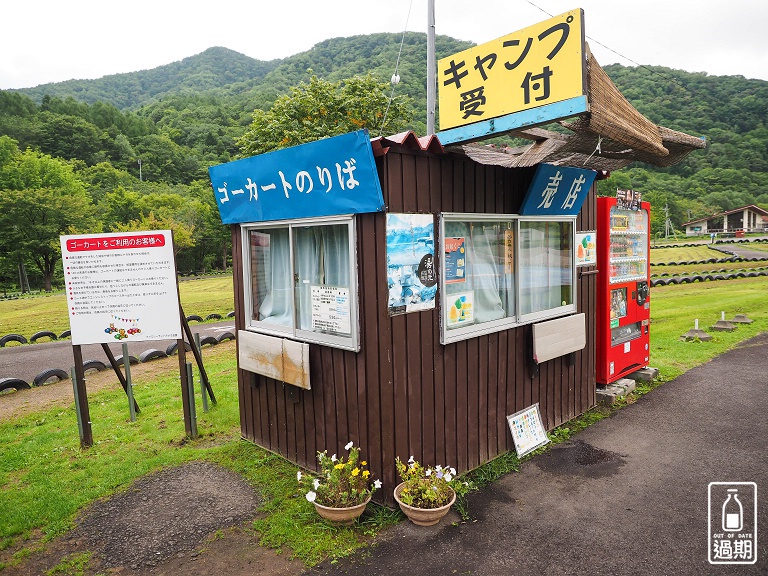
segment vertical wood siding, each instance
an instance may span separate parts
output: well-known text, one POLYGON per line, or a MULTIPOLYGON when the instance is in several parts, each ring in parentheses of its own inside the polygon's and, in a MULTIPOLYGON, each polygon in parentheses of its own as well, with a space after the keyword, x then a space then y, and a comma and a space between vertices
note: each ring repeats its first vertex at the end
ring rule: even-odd
MULTIPOLYGON (((564 357, 545 362, 532 378, 529 362, 531 325, 444 345, 439 342, 439 309, 389 317, 387 309, 385 214, 357 215, 357 233, 361 350, 357 353, 310 344, 311 390, 305 391, 259 375, 238 370, 242 435, 304 467, 315 468, 318 449, 341 454, 350 439, 360 446, 375 476, 381 478, 387 488, 379 492, 377 499, 391 504, 391 490, 396 484, 394 458, 407 459, 411 454, 424 463, 456 466, 459 471, 468 471, 515 447, 505 417, 539 401, 545 428, 550 429, 588 410, 595 402, 595 275, 577 276, 577 312, 586 312, 587 348, 575 354, 575 363, 564 357)), ((516 213, 535 169, 509 169, 480 165, 468 159, 392 149, 377 161, 388 212, 431 213, 436 217, 439 212, 467 212, 516 213)), ((577 220, 576 230, 596 229, 595 191, 591 191, 577 220)), ((239 330, 245 326, 242 278, 235 272, 236 324, 239 330)), ((238 226, 233 227, 233 260, 240 263, 243 257, 238 226)))

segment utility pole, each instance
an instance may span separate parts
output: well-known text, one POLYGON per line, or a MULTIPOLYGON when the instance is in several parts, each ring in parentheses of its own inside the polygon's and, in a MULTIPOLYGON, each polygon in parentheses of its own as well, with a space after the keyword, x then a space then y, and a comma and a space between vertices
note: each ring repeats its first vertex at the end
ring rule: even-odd
POLYGON ((142 181, 142 162, 140 158, 138 160, 139 173, 140 177, 140 181, 142 181))
POLYGON ((435 41, 435 0, 428 0, 428 23, 427 46, 427 135, 431 135, 435 134, 436 94, 436 64, 435 41))

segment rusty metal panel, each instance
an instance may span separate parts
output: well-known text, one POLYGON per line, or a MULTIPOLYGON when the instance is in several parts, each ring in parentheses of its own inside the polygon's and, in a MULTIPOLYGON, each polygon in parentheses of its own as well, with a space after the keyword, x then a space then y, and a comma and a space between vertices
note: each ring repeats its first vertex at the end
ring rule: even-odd
POLYGON ((309 361, 309 344, 296 342, 286 339, 258 334, 241 329, 238 333, 239 351, 238 356, 239 368, 308 390, 310 389, 309 361))

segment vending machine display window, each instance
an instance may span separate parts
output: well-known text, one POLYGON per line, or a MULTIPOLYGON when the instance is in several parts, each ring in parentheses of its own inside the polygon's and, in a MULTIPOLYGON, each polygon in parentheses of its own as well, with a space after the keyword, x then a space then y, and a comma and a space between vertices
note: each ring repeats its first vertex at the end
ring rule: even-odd
POLYGON ((619 319, 624 318, 627 314, 627 288, 611 289, 610 313, 611 321, 611 327, 614 328, 619 326, 619 319))

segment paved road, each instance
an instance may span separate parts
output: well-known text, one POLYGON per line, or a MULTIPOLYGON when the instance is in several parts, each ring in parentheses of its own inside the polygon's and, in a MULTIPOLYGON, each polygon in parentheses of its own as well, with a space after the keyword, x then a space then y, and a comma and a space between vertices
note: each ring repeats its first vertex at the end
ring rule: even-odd
MULTIPOLYGON (((0 350, 0 378, 19 378, 31 384, 35 377, 46 369, 59 368, 69 373, 73 363, 72 344, 70 340, 50 342, 40 342, 28 345, 10 344, 0 350)), ((190 327, 193 334, 199 333, 202 340, 207 335, 216 336, 226 331, 234 332, 234 321, 229 320, 221 322, 200 324, 192 323, 190 327)), ((133 342, 128 344, 128 354, 138 358, 143 351, 154 348, 163 351, 176 340, 133 342)), ((108 360, 100 344, 82 346, 84 361, 93 360, 100 360, 109 366, 108 360)), ((122 344, 117 343, 109 345, 115 357, 122 355, 122 344)))
POLYGON ((653 391, 634 404, 578 434, 574 439, 526 462, 519 473, 509 474, 469 499, 473 522, 454 525, 445 519, 435 528, 418 528, 406 521, 393 528, 378 546, 333 565, 327 563, 306 572, 312 575, 364 574, 368 576, 469 575, 561 576, 768 575, 768 457, 765 446, 768 438, 768 332, 653 391), (758 486, 758 564, 745 566, 715 566, 708 563, 708 486, 710 482, 756 482, 758 486))
POLYGON ((727 254, 743 258, 757 258, 764 259, 768 258, 768 252, 751 249, 747 246, 743 246, 738 243, 726 243, 722 244, 716 244, 711 247, 714 249, 727 254))

